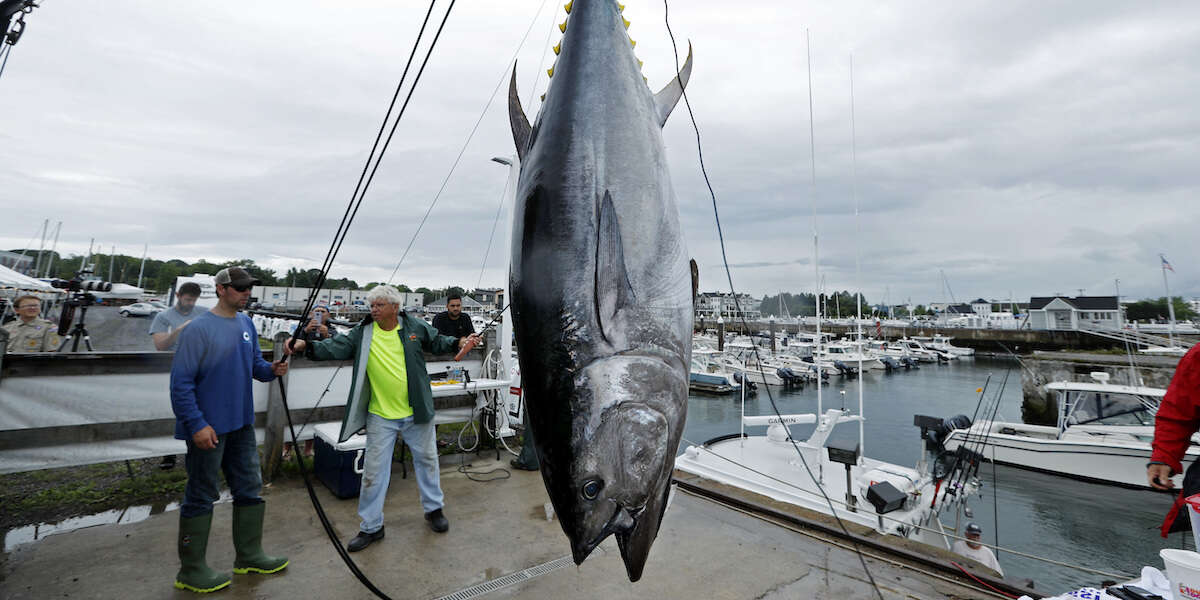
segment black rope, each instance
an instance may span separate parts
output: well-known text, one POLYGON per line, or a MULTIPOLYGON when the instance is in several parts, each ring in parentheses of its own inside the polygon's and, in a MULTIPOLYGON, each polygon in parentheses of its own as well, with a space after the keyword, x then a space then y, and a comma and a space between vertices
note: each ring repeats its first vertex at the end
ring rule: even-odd
POLYGON ((507 81, 512 70, 508 65, 515 66, 517 58, 547 1, 543 0, 538 10, 520 41, 488 100, 435 195, 419 223, 396 266, 389 277, 388 282, 390 284, 404 261, 444 191, 492 103, 503 84, 507 81))
MULTIPOLYGON (((735 306, 744 327, 749 329, 734 286, 727 257, 716 197, 704 163, 700 133, 685 87, 681 85, 682 96, 696 135, 696 142, 701 171, 711 198, 719 238, 721 254, 729 286, 734 299, 735 306)), ((845 536, 851 543, 872 587, 879 598, 883 600, 883 596, 871 572, 859 547, 838 515, 830 499, 818 481, 817 486, 830 509, 830 513, 834 518, 845 536)), ((669 0, 664 0, 664 21, 673 46, 675 70, 677 74, 680 69, 677 43, 669 23, 669 0)), ((788 439, 797 453, 807 473, 813 481, 817 482, 816 478, 794 439, 789 434, 788 439)), ((764 385, 772 408, 776 415, 782 422, 782 415, 770 390, 770 386, 764 385)), ((762 365, 756 343, 752 348, 756 359, 762 365)))
MULTIPOLYGON (((343 218, 314 288, 305 307, 298 326, 286 344, 290 344, 301 330, 339 250, 377 169, 408 104, 455 4, 455 0, 451 0, 449 5, 388 135, 384 141, 373 169, 364 182, 362 174, 355 191, 358 200, 352 199, 343 218)), ((296 461, 311 502, 330 541, 340 557, 361 584, 378 597, 387 600, 391 599, 383 591, 376 587, 354 562, 338 537, 318 498, 304 463, 303 453, 295 450, 298 446, 298 438, 288 405, 286 387, 281 377, 279 383, 281 399, 292 440, 296 461)), ((410 58, 388 111, 389 117, 417 49, 436 0, 431 0, 430 7, 414 45, 410 58)), ((374 155, 388 117, 386 117, 370 154, 374 155)), ((366 164, 370 166, 370 156, 366 164)), ((364 175, 368 167, 364 167, 364 175)))
POLYGON ((368 156, 365 162, 353 193, 339 224, 333 240, 322 263, 321 272, 307 301, 301 315, 299 327, 304 327, 309 313, 325 281, 326 274, 332 266, 333 259, 337 253, 361 202, 360 192, 372 161, 378 148, 404 84, 437 0, 431 0, 430 5, 414 43, 402 74, 368 156))
POLYGON ((3 46, 0 49, 0 54, 4 54, 3 59, 0 63, 0 78, 2 76, 13 46, 9 44, 3 43, 2 37, 0 39, 0 46, 3 46))

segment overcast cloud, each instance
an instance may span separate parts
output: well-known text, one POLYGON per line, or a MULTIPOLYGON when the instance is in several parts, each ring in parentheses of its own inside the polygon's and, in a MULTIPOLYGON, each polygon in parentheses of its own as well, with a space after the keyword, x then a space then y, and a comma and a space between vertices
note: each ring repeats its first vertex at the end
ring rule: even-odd
MULTIPOLYGON (((754 295, 813 289, 813 214, 805 30, 811 31, 819 267, 828 288, 855 289, 856 278, 870 301, 947 301, 941 271, 958 300, 1067 293, 1112 294, 1118 278, 1123 296, 1161 296, 1160 252, 1173 263, 1172 293, 1200 296, 1200 113, 1200 5, 1188 2, 802 3, 674 1, 670 18, 682 52, 692 40, 696 66, 688 92, 702 135, 707 168, 717 194, 735 286, 754 295), (850 112, 850 55, 853 59, 858 173, 854 169, 850 112)), ((277 269, 319 265, 357 178, 428 4, 417 2, 71 2, 43 0, 0 78, 0 164, 0 248, 23 247, 45 218, 64 221, 59 251, 85 252, 89 238, 135 256, 147 242, 152 257, 222 260, 247 257, 277 269)), ((386 281, 534 18, 544 5, 519 56, 518 81, 527 114, 536 113, 564 13, 561 3, 458 1, 331 276, 386 281)), ((488 158, 514 153, 501 89, 396 279, 411 286, 476 285, 505 286, 506 227, 501 225, 485 266, 482 259, 508 171, 488 158)), ((664 131, 684 228, 706 290, 727 289, 710 201, 699 168, 693 130, 681 103, 664 131)), ((674 75, 662 3, 627 0, 626 15, 653 90, 674 75)))

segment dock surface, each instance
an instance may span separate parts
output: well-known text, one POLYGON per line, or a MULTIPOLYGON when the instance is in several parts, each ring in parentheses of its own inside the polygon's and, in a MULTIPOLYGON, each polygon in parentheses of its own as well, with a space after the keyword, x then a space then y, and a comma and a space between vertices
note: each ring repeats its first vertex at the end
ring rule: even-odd
MULTIPOLYGON (((861 563, 853 551, 677 489, 640 582, 629 583, 614 539, 609 538, 579 567, 570 560, 568 543, 556 520, 548 520, 544 506, 548 501, 539 473, 508 470, 507 457, 465 455, 475 473, 505 468, 512 476, 485 482, 473 481, 457 470, 461 455, 443 461, 442 481, 451 527, 447 534, 435 534, 425 525, 413 476, 402 480, 396 463, 386 505, 386 538, 352 556, 362 571, 391 598, 566 598, 845 599, 874 597, 861 563)), ((13 549, 4 562, 0 597, 14 599, 72 598, 177 599, 203 597, 172 588, 178 562, 175 543, 179 512, 171 510, 131 524, 103 525, 54 535, 13 549)), ((290 557, 290 566, 281 575, 234 575, 231 587, 206 597, 234 599, 300 598, 363 599, 376 597, 358 582, 332 549, 301 482, 287 479, 263 491, 267 505, 264 549, 290 557)), ((942 575, 902 566, 898 561, 866 558, 885 599, 993 598, 942 575)), ((234 555, 230 536, 231 504, 217 505, 207 558, 211 567, 231 572, 234 555)), ((317 495, 343 544, 357 532, 356 499, 339 500, 316 482, 317 495)), ((504 476, 500 470, 477 478, 504 476)))

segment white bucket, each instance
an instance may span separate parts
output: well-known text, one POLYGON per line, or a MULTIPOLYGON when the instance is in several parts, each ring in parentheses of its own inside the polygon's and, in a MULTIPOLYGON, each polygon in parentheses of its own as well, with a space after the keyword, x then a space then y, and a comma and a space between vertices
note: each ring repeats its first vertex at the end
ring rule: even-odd
POLYGON ((1166 568, 1167 576, 1171 584, 1172 595, 1175 600, 1200 600, 1200 553, 1178 549, 1162 549, 1160 555, 1166 568))
POLYGON ((1200 494, 1196 494, 1185 498, 1184 505, 1187 509, 1189 514, 1191 527, 1194 540, 1200 541, 1200 494))

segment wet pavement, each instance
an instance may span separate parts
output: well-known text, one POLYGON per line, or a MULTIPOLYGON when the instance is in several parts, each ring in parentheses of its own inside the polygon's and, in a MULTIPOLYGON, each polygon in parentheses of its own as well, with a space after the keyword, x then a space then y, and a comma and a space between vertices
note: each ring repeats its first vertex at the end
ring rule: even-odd
MULTIPOLYGON (((480 483, 455 470, 461 457, 449 457, 441 473, 451 531, 439 535, 426 528, 413 478, 403 479, 395 470, 386 506, 387 538, 352 556, 364 573, 391 598, 477 598, 863 598, 873 596, 859 560, 851 551, 682 492, 676 493, 640 582, 629 583, 614 540, 609 538, 578 568, 570 562, 568 543, 557 522, 546 518, 546 494, 538 473, 515 471, 509 477, 480 483), (471 587, 486 584, 486 592, 471 587)), ((178 564, 175 549, 178 511, 167 511, 133 522, 103 524, 51 535, 30 543, 18 544, 7 554, 0 583, 0 597, 13 599, 72 598, 196 598, 171 586, 178 564)), ((232 586, 213 597, 234 599, 291 598, 374 598, 354 577, 332 549, 301 483, 292 479, 264 490, 267 507, 265 550, 290 556, 291 564, 281 575, 234 575, 232 586)), ((866 559, 885 598, 984 598, 989 597, 950 581, 899 566, 896 562, 866 559)), ((208 556, 210 566, 230 572, 234 559, 230 533, 231 505, 217 505, 208 556)), ((356 500, 338 500, 318 483, 317 494, 342 544, 357 531, 356 500)), ((478 473, 508 467, 493 456, 469 457, 478 473)))

